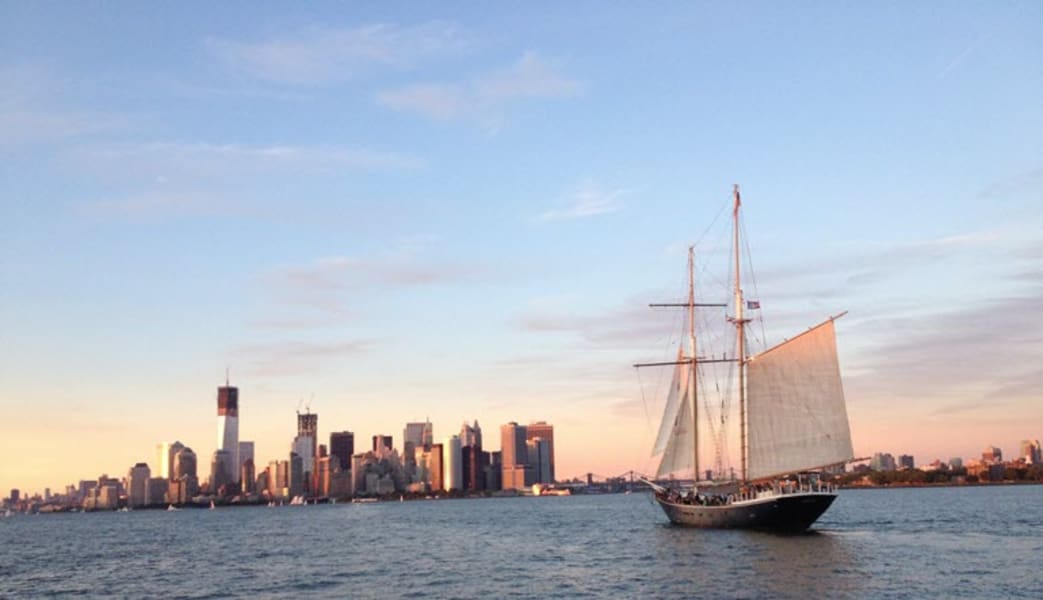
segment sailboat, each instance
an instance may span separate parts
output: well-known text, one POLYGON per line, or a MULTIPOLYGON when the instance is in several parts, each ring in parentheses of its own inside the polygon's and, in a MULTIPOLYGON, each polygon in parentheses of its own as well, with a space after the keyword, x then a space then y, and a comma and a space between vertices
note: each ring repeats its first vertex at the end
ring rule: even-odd
POLYGON ((725 319, 736 328, 736 350, 732 358, 722 355, 700 356, 697 350, 696 309, 729 307, 724 303, 695 303, 694 248, 689 248, 688 263, 689 279, 687 303, 650 305, 654 307, 679 307, 687 310, 687 352, 680 348, 675 361, 639 364, 634 367, 674 366, 674 372, 652 456, 661 456, 656 476, 657 480, 689 471, 694 475, 691 489, 676 488, 647 480, 655 492, 655 499, 674 525, 707 528, 747 528, 797 532, 807 530, 835 501, 837 491, 820 477, 822 471, 853 461, 854 457, 836 349, 834 321, 847 313, 839 314, 773 347, 747 356, 745 309, 759 308, 759 302, 744 299, 740 274, 740 193, 735 185, 733 216, 734 284, 733 315, 725 319), (715 482, 700 470, 698 397, 705 363, 732 363, 736 366, 741 462, 740 478, 715 482))

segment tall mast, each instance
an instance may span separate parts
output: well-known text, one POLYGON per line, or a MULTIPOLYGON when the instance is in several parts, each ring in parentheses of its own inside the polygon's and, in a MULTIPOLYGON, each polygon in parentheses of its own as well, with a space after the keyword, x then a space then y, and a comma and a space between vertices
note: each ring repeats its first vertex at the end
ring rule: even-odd
POLYGON ((698 426, 697 381, 696 375, 697 361, 695 326, 694 264, 694 246, 690 246, 688 254, 689 280, 688 310, 689 324, 689 342, 691 363, 689 388, 692 408, 693 446, 693 465, 694 471, 693 484, 697 484, 699 477, 699 449, 698 426))
POLYGON ((741 480, 746 482, 748 473, 747 460, 746 396, 745 383, 745 370, 746 364, 744 327, 746 322, 744 318, 744 306, 740 275, 741 256, 740 249, 740 233, 739 212, 741 204, 739 187, 736 183, 733 189, 734 201, 733 220, 734 260, 734 279, 735 313, 734 321, 737 332, 738 388, 739 396, 740 420, 741 472, 741 480))

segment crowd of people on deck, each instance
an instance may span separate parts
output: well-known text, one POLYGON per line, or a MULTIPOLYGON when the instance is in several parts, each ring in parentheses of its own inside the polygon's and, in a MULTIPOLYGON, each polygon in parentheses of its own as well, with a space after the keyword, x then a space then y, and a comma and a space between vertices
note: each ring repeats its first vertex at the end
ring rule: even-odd
MULTIPOLYGON (((709 506, 723 506, 730 503, 735 496, 723 494, 700 494, 693 489, 684 494, 679 490, 670 488, 657 492, 658 496, 668 502, 678 504, 709 506)), ((738 489, 738 498, 746 498, 755 497, 761 492, 774 490, 778 493, 792 493, 797 487, 797 483, 789 480, 776 482, 777 488, 770 483, 751 483, 738 489)))

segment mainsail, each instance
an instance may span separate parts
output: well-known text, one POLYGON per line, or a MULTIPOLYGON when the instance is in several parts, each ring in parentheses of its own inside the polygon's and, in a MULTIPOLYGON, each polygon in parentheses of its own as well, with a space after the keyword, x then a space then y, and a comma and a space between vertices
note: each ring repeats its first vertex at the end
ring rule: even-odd
POLYGON ((854 457, 837 356, 833 318, 800 335, 749 359, 747 363, 747 394, 749 479, 757 479, 845 462, 854 457))
POLYGON ((692 460, 694 443, 693 420, 688 392, 690 380, 690 363, 679 363, 675 368, 661 424, 652 455, 663 454, 657 472, 657 477, 662 477, 679 471, 692 469, 692 460))

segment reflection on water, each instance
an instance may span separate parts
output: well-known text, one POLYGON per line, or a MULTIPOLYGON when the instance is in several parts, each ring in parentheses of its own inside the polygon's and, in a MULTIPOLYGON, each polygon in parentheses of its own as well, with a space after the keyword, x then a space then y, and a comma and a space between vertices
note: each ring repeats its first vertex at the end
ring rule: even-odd
POLYGON ((117 596, 212 597, 367 597, 423 594, 456 597, 737 597, 1043 597, 1043 576, 1036 566, 1043 548, 1038 524, 1043 523, 1043 486, 855 491, 843 492, 810 534, 786 535, 746 531, 688 529, 672 526, 647 495, 443 501, 300 507, 219 509, 214 511, 147 511, 83 515, 20 516, 0 520, 0 597, 109 593, 117 596))

